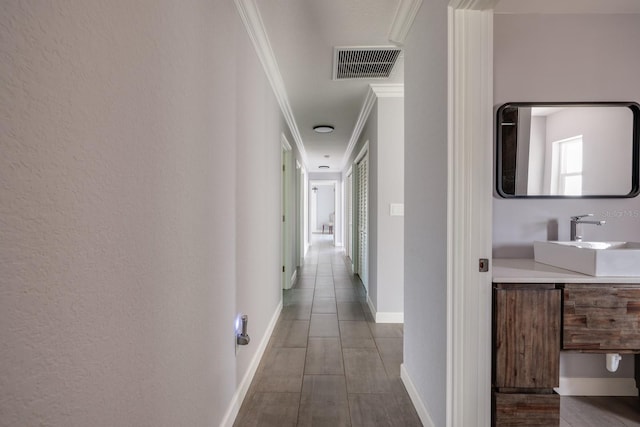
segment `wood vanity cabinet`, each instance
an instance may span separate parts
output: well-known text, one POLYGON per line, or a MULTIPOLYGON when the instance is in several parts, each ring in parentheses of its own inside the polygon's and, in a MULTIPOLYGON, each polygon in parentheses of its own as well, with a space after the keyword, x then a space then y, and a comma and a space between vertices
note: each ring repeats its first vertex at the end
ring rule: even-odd
MULTIPOLYGON (((553 389, 559 386, 559 371, 560 351, 635 354, 636 385, 640 388, 640 279, 631 277, 627 283, 601 283, 598 278, 587 278, 583 275, 558 272, 537 266, 533 260, 494 260, 492 345, 492 426, 559 426, 560 398, 553 389), (518 283, 528 279, 530 283, 518 283)), ((614 282, 623 281, 619 277, 614 282)))
POLYGON ((508 284, 494 283, 493 288, 493 421, 493 426, 548 426, 559 425, 559 397, 552 389, 559 386, 559 371, 562 300, 562 291, 554 284, 508 284))
POLYGON ((608 351, 620 353, 637 353, 640 349, 640 286, 631 284, 565 284, 564 288, 563 329, 563 349, 577 351, 602 353, 608 351))

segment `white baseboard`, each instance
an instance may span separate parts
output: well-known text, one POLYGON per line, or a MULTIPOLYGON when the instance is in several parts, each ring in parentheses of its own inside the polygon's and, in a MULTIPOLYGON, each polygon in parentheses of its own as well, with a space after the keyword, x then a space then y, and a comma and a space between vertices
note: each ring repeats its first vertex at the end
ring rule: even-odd
POLYGON ((560 377, 560 387, 554 389, 560 396, 638 396, 638 390, 636 386, 634 378, 576 378, 560 377))
POLYGON ((375 319, 376 323, 404 323, 404 312, 376 312, 375 319))
POLYGON ((370 298, 370 296, 367 292, 367 296, 366 301, 374 320, 376 319, 377 310, 376 309, 373 303, 370 298))
POLYGON ((432 420, 424 404, 420 398, 417 391, 406 370, 404 364, 401 364, 401 378, 412 402, 424 427, 436 427, 432 420))
POLYGON ((219 427, 232 427, 239 412, 241 406, 256 372, 259 364, 265 351, 283 307, 282 299, 274 312, 266 331, 250 364, 245 374, 234 395, 222 421, 219 427))
POLYGON ((375 307, 368 294, 367 296, 367 303, 374 319, 376 323, 404 323, 404 312, 378 312, 375 307))

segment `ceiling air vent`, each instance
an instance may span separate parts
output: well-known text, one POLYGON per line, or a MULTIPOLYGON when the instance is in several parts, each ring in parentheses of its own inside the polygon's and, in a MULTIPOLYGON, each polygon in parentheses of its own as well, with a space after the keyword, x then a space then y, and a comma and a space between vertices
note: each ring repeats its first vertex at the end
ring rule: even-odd
POLYGON ((352 79, 389 78, 394 66, 401 53, 401 49, 394 47, 334 47, 334 57, 333 80, 352 79))

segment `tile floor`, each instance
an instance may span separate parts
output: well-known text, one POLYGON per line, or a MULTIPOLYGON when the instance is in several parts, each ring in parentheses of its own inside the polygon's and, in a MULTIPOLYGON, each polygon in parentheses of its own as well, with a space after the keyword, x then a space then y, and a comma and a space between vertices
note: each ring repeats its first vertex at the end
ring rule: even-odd
POLYGON ((364 287, 357 277, 352 275, 345 261, 344 252, 333 247, 329 235, 316 235, 303 267, 299 271, 298 281, 292 290, 284 291, 284 307, 267 349, 234 424, 239 427, 260 426, 266 427, 303 426, 364 426, 368 427, 385 426, 409 427, 422 425, 400 379, 400 365, 402 361, 403 329, 401 324, 375 324, 365 301, 364 287))
POLYGON ((594 396, 562 396, 561 399, 560 427, 623 427, 640 426, 640 405, 637 397, 616 397, 594 396))

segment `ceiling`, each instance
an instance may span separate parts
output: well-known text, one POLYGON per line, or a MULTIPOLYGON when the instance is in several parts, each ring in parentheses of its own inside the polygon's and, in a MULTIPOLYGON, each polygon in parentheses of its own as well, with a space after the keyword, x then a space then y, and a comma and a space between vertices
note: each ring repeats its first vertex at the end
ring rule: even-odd
POLYGON ((332 79, 334 47, 351 46, 395 46, 389 40, 389 34, 400 0, 256 0, 257 5, 285 88, 288 101, 305 149, 307 166, 310 172, 340 172, 344 164, 344 157, 368 91, 369 84, 391 83, 396 84, 403 82, 403 57, 399 58, 389 78, 337 80, 332 79), (334 133, 320 134, 313 131, 313 127, 320 124, 328 124, 335 127, 334 133), (318 169, 322 165, 328 165, 330 169, 318 169))
POLYGON ((534 0, 500 0, 494 9, 496 14, 528 14, 532 13, 543 14, 596 14, 600 13, 607 14, 635 14, 640 13, 640 0, 534 0))
MULTIPOLYGON (((355 134, 362 126, 357 126, 360 113, 366 100, 370 84, 402 84, 404 80, 404 58, 401 53, 390 78, 383 79, 332 80, 334 47, 357 46, 394 46, 389 39, 390 30, 394 40, 404 39, 394 35, 399 27, 406 33, 422 0, 253 0, 259 16, 253 20, 254 27, 262 27, 263 44, 258 50, 266 53, 266 62, 271 64, 270 80, 275 81, 276 93, 292 131, 295 141, 288 141, 303 146, 303 157, 309 172, 341 172, 347 160, 345 155, 355 134), (327 124, 335 127, 335 131, 329 134, 314 133, 313 126, 327 124), (324 165, 329 169, 318 169, 324 165)), ((640 0, 506 0, 499 0, 494 11, 499 13, 640 13, 640 0)))

